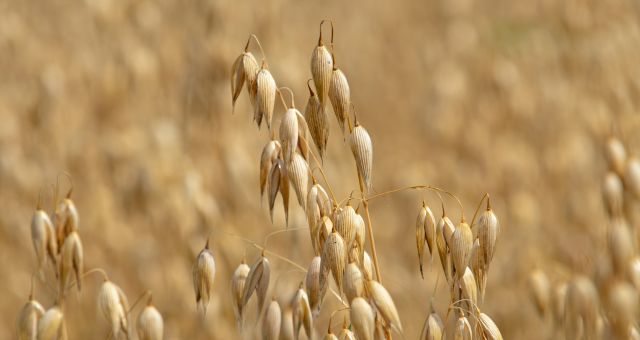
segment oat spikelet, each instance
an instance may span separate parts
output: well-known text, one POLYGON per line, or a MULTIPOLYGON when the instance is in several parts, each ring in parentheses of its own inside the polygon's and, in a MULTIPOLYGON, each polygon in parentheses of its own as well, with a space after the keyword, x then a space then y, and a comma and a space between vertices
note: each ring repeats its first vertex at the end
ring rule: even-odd
POLYGON ((442 320, 436 312, 432 310, 425 322, 420 336, 420 340, 442 340, 444 335, 444 325, 442 320))
POLYGON ((343 291, 347 297, 347 301, 351 301, 357 297, 362 297, 364 293, 364 277, 358 266, 355 262, 350 262, 346 267, 344 272, 343 283, 343 291))
POLYGON ((279 136, 282 147, 285 162, 290 162, 296 150, 298 143, 299 128, 297 112, 296 108, 289 108, 285 113, 281 121, 279 132, 279 136))
POLYGON ((458 278, 462 278, 469 263, 470 258, 473 245, 473 234, 468 224, 462 221, 455 230, 451 238, 451 254, 453 261, 455 271, 458 278))
POLYGON ((291 308, 285 308, 282 312, 281 321, 280 340, 295 340, 294 332, 293 317, 293 313, 291 308))
POLYGON ((541 317, 544 317, 547 313, 549 309, 551 297, 551 286, 549 280, 544 272, 538 269, 536 269, 530 274, 529 279, 529 285, 534 303, 535 303, 537 310, 541 317))
POLYGON ((373 274, 374 273, 372 260, 368 252, 364 251, 363 254, 362 268, 362 272, 366 280, 371 280, 376 279, 373 274))
POLYGON ((425 248, 426 239, 425 230, 425 226, 427 215, 426 205, 423 201, 423 204, 419 212, 416 222, 415 234, 417 251, 419 264, 420 273, 422 278, 424 279, 423 266, 423 260, 425 248))
POLYGON ((628 266, 632 259, 635 252, 634 248, 633 239, 629 226, 623 218, 615 218, 612 222, 608 232, 608 240, 609 252, 611 256, 611 262, 615 273, 623 277, 627 275, 628 266))
POLYGON ((308 191, 309 177, 309 167, 307 162, 300 154, 296 152, 289 163, 287 163, 287 173, 296 193, 299 205, 304 209, 306 208, 307 195, 308 191))
MULTIPOLYGON (((319 99, 320 103, 325 107, 330 85, 333 66, 333 59, 330 52, 323 43, 322 38, 322 31, 321 28, 317 46, 314 49, 312 53, 310 67, 312 76, 319 99)), ((322 26, 321 22, 320 26, 322 26)))
POLYGON ((449 219, 445 216, 439 220, 436 231, 436 244, 440 260, 446 280, 451 282, 452 274, 452 269, 450 253, 448 247, 445 237, 445 229, 447 228, 447 224, 445 218, 449 219))
POLYGON ((607 212, 611 217, 615 216, 619 216, 622 212, 623 205, 624 189, 622 181, 618 175, 613 172, 608 172, 604 179, 603 188, 603 198, 606 208, 607 212))
POLYGON ((480 313, 479 320, 480 318, 480 324, 482 332, 483 338, 489 340, 502 340, 503 338, 499 329, 495 323, 488 315, 484 313, 480 313))
POLYGON ((627 159, 627 155, 624 144, 618 138, 614 137, 609 137, 606 143, 605 150, 605 155, 609 164, 609 168, 614 171, 620 176, 624 175, 624 171, 625 165, 627 159))
POLYGON ((617 339, 623 339, 627 337, 630 328, 633 326, 638 315, 638 293, 632 285, 626 282, 616 280, 605 289, 605 307, 607 319, 609 321, 612 331, 617 339))
POLYGON ((473 338, 473 334, 471 326, 468 319, 465 316, 458 318, 455 328, 454 333, 454 339, 457 340, 472 340, 473 338))
POLYGON ((258 72, 256 78, 256 104, 254 118, 259 128, 264 117, 266 121, 268 129, 271 130, 272 119, 273 115, 277 87, 275 80, 264 63, 258 72))
POLYGON ((38 340, 67 340, 67 335, 66 328, 63 314, 60 307, 54 306, 46 311, 43 316, 39 319, 38 324, 38 340))
POLYGON ((563 325, 566 300, 566 295, 568 288, 568 284, 563 282, 559 284, 555 287, 553 293, 552 306, 553 317, 556 325, 560 326, 563 325))
POLYGON ((350 330, 346 327, 348 327, 345 320, 345 325, 344 323, 343 327, 337 337, 338 337, 339 340, 356 340, 355 334, 350 330))
POLYGON ((243 261, 236 269, 232 277, 231 284, 231 292, 233 304, 234 314, 236 319, 237 325, 239 330, 243 328, 243 322, 244 318, 243 309, 243 297, 244 289, 247 278, 250 271, 250 267, 243 261))
POLYGON ((597 291, 591 280, 583 276, 579 276, 572 281, 567 288, 564 312, 564 317, 565 333, 566 339, 578 339, 581 333, 589 336, 597 334, 597 322, 599 306, 597 291))
POLYGON ((460 284, 462 291, 462 296, 466 299, 470 300, 473 303, 469 305, 469 309, 472 310, 478 305, 478 290, 475 278, 470 268, 466 267, 463 274, 461 279, 460 284))
POLYGON ((313 318, 309 301, 307 294, 303 288, 302 290, 302 283, 296 294, 292 303, 293 322, 294 328, 294 337, 297 339, 301 328, 303 328, 308 339, 312 338, 313 324, 313 318))
POLYGON ((334 66, 331 75, 331 80, 329 92, 329 96, 334 112, 342 131, 344 132, 344 128, 348 118, 351 103, 350 96, 350 88, 346 77, 343 72, 334 66))
POLYGON ((281 145, 279 141, 275 140, 272 140, 267 143, 263 149, 261 154, 260 167, 260 191, 261 197, 263 196, 267 183, 269 173, 275 161, 277 161, 278 155, 281 151, 281 145))
POLYGON ((351 301, 350 310, 350 317, 354 332, 359 340, 374 340, 375 322, 374 313, 368 302, 363 297, 356 297, 351 301))
POLYGON ((60 286, 60 296, 64 296, 64 291, 67 285, 72 270, 75 275, 78 291, 80 291, 82 286, 83 258, 83 246, 79 235, 77 232, 73 231, 66 237, 62 246, 59 268, 60 286))
POLYGON ((164 322, 162 316, 155 306, 151 303, 153 299, 149 298, 147 305, 138 316, 136 329, 138 334, 139 340, 162 340, 164 331, 164 322))
MULTIPOLYGON (((315 256, 312 260, 308 268, 305 280, 305 286, 308 293, 309 304, 312 311, 313 318, 316 318, 319 314, 323 299, 326 292, 326 287, 329 285, 323 285, 325 290, 321 290, 321 258, 320 256, 315 256)), ((325 276, 322 280, 324 282, 328 279, 325 276)))
POLYGON ((100 289, 98 297, 98 305, 101 312, 105 319, 109 324, 111 332, 116 340, 121 333, 121 332, 128 337, 128 321, 127 317, 128 307, 128 302, 126 297, 122 290, 118 286, 107 280, 105 280, 100 289))
POLYGON ((470 260, 470 267, 474 276, 478 290, 479 296, 479 300, 481 303, 484 299, 484 295, 486 287, 487 277, 484 265, 485 265, 483 258, 482 252, 480 249, 480 244, 478 239, 476 238, 473 245, 470 260))
POLYGON ((402 327, 398 313, 394 303, 389 293, 381 284, 374 280, 370 280, 368 283, 368 291, 376 309, 381 315, 387 325, 402 334, 402 327))
POLYGON ((29 301, 24 305, 19 314, 18 321, 17 320, 18 338, 20 340, 34 340, 37 338, 38 322, 39 319, 42 318, 45 313, 44 309, 40 303, 30 297, 29 301))
MULTIPOLYGON (((344 241, 342 236, 334 229, 325 241, 321 258, 321 277, 327 276, 325 273, 331 272, 336 284, 342 293, 342 284, 344 271, 346 264, 346 257, 347 255, 344 241)), ((321 290, 325 290, 329 280, 320 281, 321 290)))
POLYGON ((627 162, 626 167, 624 178, 630 192, 633 194, 635 198, 640 198, 640 160, 636 157, 630 157, 627 162))
POLYGON ((286 223, 288 226, 288 216, 289 194, 289 181, 286 167, 284 161, 278 158, 273 164, 268 175, 268 187, 270 219, 273 224, 273 213, 275 202, 278 192, 281 194, 284 210, 286 223))
POLYGON ((309 225, 310 236, 315 255, 319 255, 322 249, 319 246, 318 235, 319 237, 319 228, 322 216, 326 216, 330 213, 331 207, 331 202, 325 190, 320 184, 314 183, 309 191, 307 195, 307 200, 306 211, 307 221, 309 225))
POLYGON ((251 104, 255 104, 255 85, 257 74, 259 67, 255 58, 251 52, 245 51, 236 59, 232 67, 231 76, 232 111, 235 106, 236 101, 241 92, 243 86, 246 80, 246 88, 249 95, 251 104))
POLYGON ((485 262, 485 268, 488 269, 493 258, 495 251, 498 236, 500 232, 500 227, 496 216, 491 207, 489 197, 487 200, 487 208, 481 215, 478 220, 478 237, 480 241, 480 248, 483 253, 483 258, 485 262))
POLYGON ((371 139, 365 128, 363 127, 356 121, 355 127, 353 129, 349 138, 350 147, 355 159, 358 172, 364 182, 367 192, 371 189, 372 166, 373 158, 373 152, 371 139))
POLYGON ((45 211, 39 208, 34 213, 31 224, 31 232, 32 240, 38 264, 38 271, 41 271, 47 260, 48 257, 55 266, 56 264, 57 246, 58 246, 55 232, 51 220, 45 211))
POLYGON ((277 301, 274 296, 267 309, 263 318, 262 327, 262 338, 265 340, 279 340, 281 325, 282 318, 281 309, 277 301))
POLYGON ((205 246, 198 255, 192 268, 192 272, 195 295, 197 306, 202 309, 204 314, 206 314, 208 304, 213 291, 213 287, 216 271, 216 267, 213 254, 209 248, 209 240, 207 239, 205 246))
POLYGON ((59 203, 55 211, 53 224, 54 224, 58 242, 58 250, 61 251, 61 247, 67 236, 73 232, 78 230, 79 222, 79 217, 76 206, 70 198, 71 190, 65 199, 59 203))
POLYGON ((360 223, 364 223, 361 217, 357 214, 352 206, 348 202, 347 205, 336 213, 335 224, 336 231, 342 236, 345 242, 347 249, 351 249, 352 244, 355 240, 356 234, 356 224, 360 223))
POLYGON ((629 268, 628 270, 631 282, 635 287, 637 289, 640 291, 640 257, 636 256, 631 260, 629 264, 629 268))
POLYGON ((304 117, 306 119, 311 136, 319 152, 321 159, 323 159, 326 150, 329 134, 329 120, 327 112, 322 106, 318 97, 313 91, 310 86, 308 86, 310 94, 305 110, 304 117))
POLYGON ((268 290, 270 277, 270 265, 268 259, 263 255, 252 265, 244 286, 242 305, 244 309, 255 290, 258 300, 258 312, 262 311, 268 290))
POLYGON ((317 231, 317 244, 321 256, 324 246, 326 240, 334 229, 333 223, 330 218, 326 216, 322 216, 322 217, 319 223, 319 227, 317 231))
POLYGON ((424 224, 425 235, 429 253, 431 257, 436 247, 436 222, 435 217, 432 211, 429 206, 425 206, 426 210, 426 216, 424 224))

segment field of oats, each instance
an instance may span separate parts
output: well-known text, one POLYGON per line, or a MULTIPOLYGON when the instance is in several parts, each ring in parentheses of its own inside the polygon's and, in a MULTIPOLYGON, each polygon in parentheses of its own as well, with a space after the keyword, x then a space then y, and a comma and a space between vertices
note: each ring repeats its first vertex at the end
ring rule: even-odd
MULTIPOLYGON (((423 330, 426 318, 434 310, 451 339, 461 324, 477 339, 500 338, 478 319, 490 316, 505 339, 628 338, 637 336, 640 259, 636 257, 637 198, 640 191, 640 164, 633 156, 640 153, 640 63, 640 4, 632 1, 503 1, 402 1, 398 2, 204 1, 25 0, 0 2, 0 269, 0 339, 16 338, 19 331, 38 332, 38 340, 62 337, 56 324, 61 312, 68 339, 125 338, 125 329, 133 339, 225 339, 258 338, 289 338, 294 320, 313 329, 313 339, 327 338, 327 328, 338 336, 344 325, 365 340, 376 324, 397 339, 415 339, 428 331, 437 340, 437 317, 423 330), (293 114, 293 127, 279 128, 291 102, 289 88, 294 93, 295 107, 306 116, 312 60, 323 18, 334 22, 333 45, 328 21, 323 27, 323 43, 348 81, 350 101, 336 93, 325 99, 329 136, 320 168, 313 136, 304 127, 302 116, 293 114), (242 88, 232 113, 232 68, 251 34, 259 38, 248 45, 259 67, 264 60, 284 98, 256 82, 242 88), (319 294, 306 284, 305 272, 315 255, 321 256, 320 285, 329 285, 319 313, 309 317, 304 295, 319 294), (334 208, 345 209, 349 196, 361 222, 355 242, 330 231, 342 225, 334 208), (357 301, 349 311, 336 296, 339 268, 352 260, 364 280, 341 293, 345 302, 357 301), (302 208, 297 201, 312 185, 309 173, 335 200, 326 207, 302 208), (485 192, 499 223, 497 242, 476 235, 496 229, 483 204, 472 228, 460 223, 462 206, 469 225, 485 192), (261 152, 272 136, 283 141, 266 165, 267 187, 262 198, 260 188, 261 152), (243 259, 254 268, 247 279, 254 286, 232 295, 232 276, 243 259), (353 151, 369 148, 348 132, 355 116, 372 140, 373 157, 353 151), (280 193, 289 181, 288 231, 270 234, 264 255, 269 263, 267 278, 260 250, 269 233, 287 228, 280 193), (275 99, 271 135, 266 111, 260 130, 254 120, 254 107, 275 99), (146 313, 136 328, 150 294, 163 320, 163 335, 154 337, 158 316, 146 313), (420 274, 417 243, 440 230, 432 255, 422 241, 424 280, 420 274), (369 226, 375 236, 379 277, 367 266, 362 250, 372 254, 369 226), (433 228, 415 228, 424 200, 435 216, 433 228), (349 111, 343 134, 334 113, 333 97, 349 111), (366 209, 358 176, 371 180, 366 209), (442 200, 452 224, 438 230, 442 200), (234 306, 243 306, 244 332, 239 334, 234 306), (41 213, 30 224, 39 203, 53 221, 50 229, 41 213), (448 192, 426 189, 387 191, 417 185, 439 187, 448 192), (266 316, 258 320, 258 299, 264 299, 266 316), (474 286, 487 276, 484 299, 474 286), (312 170, 293 170, 292 158, 312 170), (309 224, 322 228, 311 242, 309 224), (272 224, 268 199, 276 194, 272 224), (451 260, 446 278, 440 257, 451 260), (488 247, 496 251, 492 261, 485 256, 488 247), (81 292, 76 288, 76 274, 83 279, 81 292), (28 299, 31 293, 47 314, 28 299), (306 218, 317 211, 327 219, 306 218), (105 285, 101 269, 115 286, 105 285), (40 271, 36 249, 45 260, 40 271), (373 275, 390 296, 380 292, 373 275), (122 305, 121 293, 128 297, 129 306, 122 305), (209 238, 209 253, 200 253, 209 238)), ((246 83, 256 75, 240 72, 246 83)))

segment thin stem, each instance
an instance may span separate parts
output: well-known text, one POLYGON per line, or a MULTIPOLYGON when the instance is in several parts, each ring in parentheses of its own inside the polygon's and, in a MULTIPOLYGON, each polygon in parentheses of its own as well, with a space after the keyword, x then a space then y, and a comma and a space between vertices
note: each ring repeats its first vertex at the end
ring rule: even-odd
POLYGON ((280 88, 277 88, 276 90, 278 93, 284 108, 287 109, 288 107, 285 101, 281 91, 280 92, 280 88))
POLYGON ((351 308, 347 306, 346 307, 342 307, 338 309, 333 311, 330 315, 330 320, 332 320, 332 319, 335 315, 337 313, 345 310, 349 310, 351 308))
POLYGON ((258 44, 262 57, 262 62, 266 64, 266 55, 259 40, 255 34, 251 34, 249 38, 245 47, 245 52, 247 52, 251 39, 253 39, 258 44))
POLYGON ((308 142, 305 138, 305 142, 310 155, 311 155, 317 166, 329 191, 329 193, 334 203, 337 202, 335 195, 326 175, 326 174, 323 169, 322 164, 318 159, 317 157, 310 147, 308 142))
POLYGON ((68 179, 70 187, 68 192, 67 193, 66 198, 70 198, 72 192, 74 188, 73 181, 71 176, 68 172, 64 171, 62 171, 62 172, 58 174, 56 184, 56 194, 59 187, 59 181, 60 175, 64 175, 68 179))
POLYGON ((151 296, 151 291, 149 290, 147 290, 138 296, 138 297, 127 311, 126 313, 129 314, 132 312, 135 307, 142 299, 148 295, 151 296))
POLYGON ((367 200, 370 201, 377 198, 386 196, 395 193, 410 190, 432 190, 432 191, 445 193, 456 200, 461 210, 462 219, 464 222, 464 211, 463 206, 459 198, 455 195, 450 192, 440 188, 432 186, 426 185, 415 185, 411 186, 408 186, 394 189, 380 193, 367 197, 367 200))
MULTIPOLYGON (((487 193, 485 193, 482 197, 474 213, 470 226, 470 228, 472 228, 474 224, 476 217, 485 198, 489 199, 489 194, 487 193)), ((490 203, 488 203, 487 208, 490 209, 490 203)))
POLYGON ((367 222, 367 230, 370 241, 374 267, 378 281, 382 285, 382 278, 380 272, 379 265, 375 243, 372 224, 368 207, 368 203, 365 192, 364 187, 364 181, 359 171, 358 173, 358 177, 360 189, 363 198, 362 202, 364 209, 367 222))
POLYGON ((284 233, 290 231, 307 230, 310 228, 306 227, 296 227, 298 228, 282 229, 271 232, 265 236, 265 238, 263 244, 263 248, 265 248, 267 247, 267 243, 270 237, 271 237, 278 234, 284 233))
POLYGON ((310 84, 310 82, 314 79, 310 78, 309 78, 307 82, 308 89, 311 97, 314 97, 315 95, 315 93, 314 93, 310 84))
POLYGON ((277 89, 279 90, 281 89, 285 89, 289 91, 291 99, 291 104, 289 108, 294 108, 295 106, 294 99, 294 95, 292 90, 288 87, 281 87, 277 89))

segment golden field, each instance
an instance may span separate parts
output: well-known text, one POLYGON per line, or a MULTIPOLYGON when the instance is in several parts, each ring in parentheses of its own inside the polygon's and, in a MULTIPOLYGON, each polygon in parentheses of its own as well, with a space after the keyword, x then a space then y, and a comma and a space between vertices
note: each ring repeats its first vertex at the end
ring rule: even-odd
MULTIPOLYGON (((265 234, 285 227, 279 198, 272 226, 266 201, 259 198, 259 155, 269 135, 265 127, 258 131, 247 94, 243 91, 232 115, 229 80, 231 66, 252 32, 259 37, 277 84, 293 89, 297 108, 303 110, 308 97, 309 60, 318 38, 318 23, 327 17, 335 23, 335 61, 347 75, 357 116, 373 139, 373 193, 421 183, 443 188, 459 196, 469 219, 483 194, 487 192, 502 227, 482 309, 495 320, 505 339, 553 338, 551 322, 537 315, 526 280, 533 269, 543 269, 554 283, 567 281, 576 273, 594 276, 594 263, 606 253, 607 214, 602 199, 602 180, 607 170, 603 147, 612 130, 620 136, 630 154, 640 152, 640 108, 640 5, 627 1, 423 1, 313 2, 291 1, 193 1, 29 0, 1 2, 0 39, 0 264, 0 339, 15 338, 17 314, 28 299, 31 276, 37 270, 29 226, 40 191, 47 212, 53 208, 51 188, 59 176, 61 196, 70 186, 63 172, 68 172, 73 180, 73 197, 80 215, 79 231, 84 247, 85 270, 102 267, 133 301, 148 288, 165 321, 165 339, 238 339, 229 291, 231 274, 244 257, 250 264, 261 252, 232 234, 263 244, 265 234), (208 237, 217 263, 215 290, 205 318, 196 309, 192 280, 192 263, 208 237)), ((418 339, 437 277, 443 273, 436 255, 421 280, 415 246, 415 219, 424 198, 439 217, 439 197, 427 192, 407 191, 371 201, 371 215, 382 277, 399 311, 407 339, 418 339)), ((109 329, 96 307, 100 276, 88 275, 81 293, 71 290, 64 309, 70 339, 106 339, 109 329)), ((331 112, 331 129, 324 169, 339 200, 358 189, 354 159, 331 112)), ((267 248, 305 267, 313 255, 307 230, 295 230, 271 237, 267 248)), ((272 256, 272 294, 285 301, 305 275, 272 256)), ((320 318, 314 321, 318 336, 326 330, 330 313, 340 305, 328 295, 320 318)), ((36 279, 35 296, 46 308, 54 303, 55 289, 36 279)), ((306 227, 306 217, 292 194, 290 228, 306 227)), ((449 301, 447 290, 440 280, 434 306, 443 318, 449 301)), ((445 197, 447 212, 456 223, 461 216, 457 202, 445 197)), ((333 331, 341 329, 344 311, 333 317, 333 331)), ((256 317, 253 301, 246 322, 252 328, 256 317)), ((275 116, 278 120, 285 110, 277 99, 275 116)), ((51 280, 54 274, 48 267, 44 275, 51 280)))

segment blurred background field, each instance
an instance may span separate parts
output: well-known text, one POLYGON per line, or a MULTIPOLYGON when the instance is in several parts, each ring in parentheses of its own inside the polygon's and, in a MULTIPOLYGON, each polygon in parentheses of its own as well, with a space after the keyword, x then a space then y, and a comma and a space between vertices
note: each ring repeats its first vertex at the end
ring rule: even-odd
MULTIPOLYGON (((310 54, 318 38, 318 23, 326 17, 335 21, 335 59, 348 78, 359 119, 372 135, 374 150, 373 191, 424 183, 447 189, 460 196, 469 217, 483 193, 489 192, 502 229, 488 284, 484 310, 496 321, 506 339, 536 339, 547 326, 537 315, 527 292, 526 278, 533 268, 544 268, 554 280, 567 279, 572 271, 588 273, 603 243, 601 236, 607 221, 600 194, 601 179, 606 170, 602 149, 605 138, 615 125, 630 150, 640 150, 638 109, 640 104, 640 3, 632 1, 555 1, 321 1, 120 1, 106 0, 0 1, 0 247, 0 339, 13 338, 17 313, 28 297, 30 277, 35 267, 29 224, 40 190, 46 207, 52 206, 50 186, 63 170, 72 175, 87 268, 102 267, 132 300, 147 288, 166 321, 166 339, 224 339, 237 337, 229 292, 229 277, 244 255, 250 263, 260 253, 228 232, 260 242, 268 232, 285 227, 279 209, 271 226, 266 203, 259 200, 258 167, 260 152, 268 137, 267 129, 257 130, 245 92, 232 115, 229 85, 230 67, 252 32, 260 38, 277 85, 293 88, 298 108, 306 104, 310 54), (191 264, 209 234, 218 266, 215 294, 204 322, 197 316, 191 279, 191 264)), ((439 270, 438 259, 427 268, 424 282, 419 276, 413 227, 422 199, 438 208, 437 196, 409 192, 373 201, 371 208, 383 280, 397 304, 409 340, 417 338, 429 308, 429 301, 439 270)), ((97 276, 88 277, 81 295, 73 294, 66 309, 70 339, 99 338, 109 332, 96 307, 97 276)), ((345 198, 358 187, 353 159, 331 114, 331 133, 325 167, 338 197, 345 198)), ((313 253, 305 230, 272 237, 268 247, 306 267, 313 253)), ((282 299, 304 278, 284 262, 272 259, 282 299)), ((38 283, 35 296, 47 307, 53 303, 54 293, 38 283)), ((300 228, 307 222, 292 198, 291 226, 300 228)), ((448 294, 440 286, 435 306, 444 315, 448 294)), ((458 220, 460 212, 454 201, 447 201, 448 214, 458 220)), ((329 303, 317 328, 326 328, 329 303)), ((337 316, 333 323, 338 330, 343 316, 337 316)), ((276 118, 284 111, 277 102, 276 118)))

